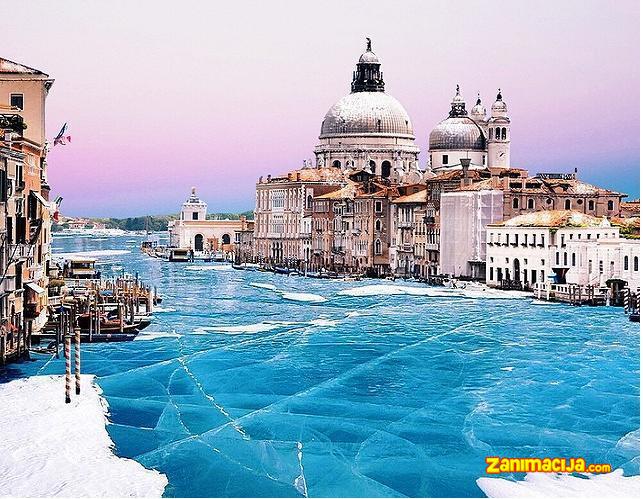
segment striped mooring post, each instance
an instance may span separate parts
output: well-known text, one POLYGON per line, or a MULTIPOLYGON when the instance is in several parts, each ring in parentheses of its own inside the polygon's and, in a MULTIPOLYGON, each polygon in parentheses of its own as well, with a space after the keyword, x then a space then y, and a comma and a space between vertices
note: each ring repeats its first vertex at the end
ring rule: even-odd
POLYGON ((65 403, 71 403, 71 339, 71 335, 65 332, 64 337, 64 351, 66 368, 65 381, 65 403))
POLYGON ((75 331, 75 390, 77 395, 79 395, 81 390, 80 384, 81 380, 81 355, 80 351, 81 349, 80 345, 81 341, 81 329, 76 324, 75 331))

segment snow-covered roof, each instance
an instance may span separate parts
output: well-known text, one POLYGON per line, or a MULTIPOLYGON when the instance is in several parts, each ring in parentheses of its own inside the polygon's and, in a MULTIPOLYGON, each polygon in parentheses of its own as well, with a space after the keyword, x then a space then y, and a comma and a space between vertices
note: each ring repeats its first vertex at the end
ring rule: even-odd
POLYGON ((10 73, 31 74, 47 76, 46 74, 41 71, 15 62, 4 58, 0 57, 0 73, 10 73))
POLYGON ((610 227, 609 220, 595 217, 580 212, 569 210, 546 210, 520 215, 503 222, 491 224, 489 226, 502 227, 549 227, 553 228, 572 227, 610 227))

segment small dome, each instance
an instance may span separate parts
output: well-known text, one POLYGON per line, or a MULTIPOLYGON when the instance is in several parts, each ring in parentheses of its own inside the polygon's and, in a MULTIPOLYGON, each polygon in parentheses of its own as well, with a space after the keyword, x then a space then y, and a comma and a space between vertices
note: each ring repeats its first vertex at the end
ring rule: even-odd
POLYGON ((500 89, 498 89, 497 99, 496 100, 493 104, 491 108, 492 112, 501 113, 506 113, 507 111, 507 107, 506 103, 502 100, 502 97, 500 89))
POLYGON ((471 110, 471 116, 474 120, 479 121, 484 121, 486 117, 486 110, 481 102, 479 94, 476 103, 471 110))
POLYGON ((413 138, 413 130, 410 118, 403 106, 393 97, 383 92, 356 92, 345 96, 329 109, 322 123, 320 138, 349 134, 370 134, 393 135, 413 138))
POLYGON ((431 132, 429 138, 429 150, 485 150, 485 139, 483 133, 470 117, 450 117, 439 123, 431 132))
POLYGON ((361 55, 359 59, 359 63, 372 63, 379 64, 379 60, 375 54, 372 51, 368 50, 361 55))

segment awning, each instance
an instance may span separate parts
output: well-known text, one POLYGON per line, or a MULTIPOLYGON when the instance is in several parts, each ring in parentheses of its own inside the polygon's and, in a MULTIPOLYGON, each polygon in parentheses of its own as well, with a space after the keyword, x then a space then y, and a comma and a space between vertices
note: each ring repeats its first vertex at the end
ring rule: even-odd
POLYGON ((29 192, 41 203, 44 207, 49 208, 49 202, 45 200, 43 196, 40 194, 34 191, 29 192))
POLYGON ((25 283, 25 287, 29 288, 37 294, 43 294, 45 291, 45 289, 33 282, 27 282, 29 283, 25 283))

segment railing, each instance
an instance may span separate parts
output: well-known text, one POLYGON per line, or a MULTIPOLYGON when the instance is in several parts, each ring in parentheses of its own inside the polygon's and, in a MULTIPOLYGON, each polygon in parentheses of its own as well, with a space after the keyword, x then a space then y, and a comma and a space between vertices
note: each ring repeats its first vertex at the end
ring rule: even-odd
POLYGON ((29 258, 31 249, 30 246, 24 243, 14 244, 10 245, 9 252, 10 256, 12 256, 14 260, 17 259, 24 259, 29 258))
POLYGON ((398 228, 402 229, 413 228, 414 226, 414 222, 412 221, 399 221, 397 222, 398 228))

